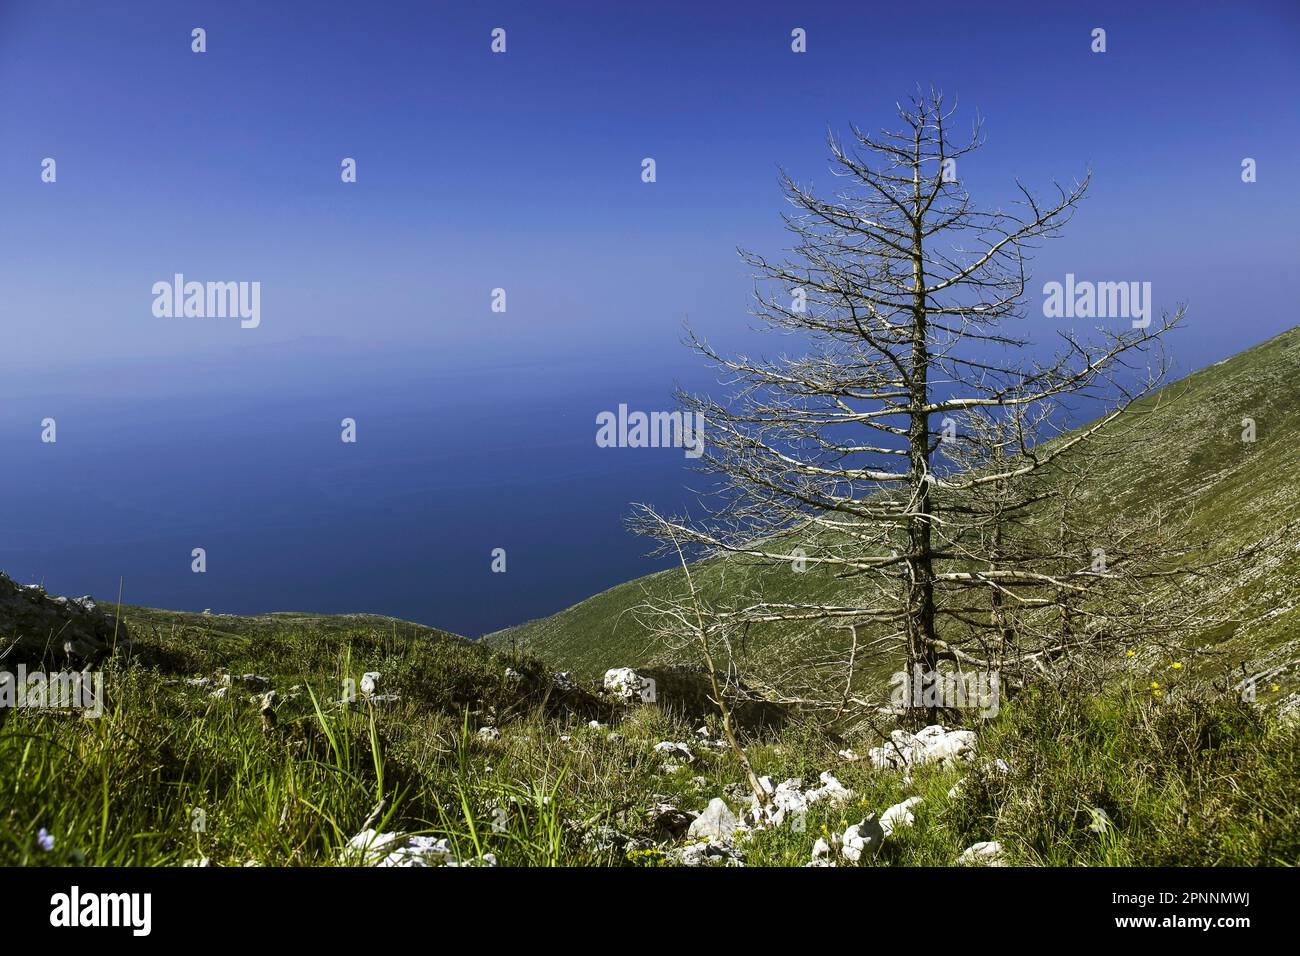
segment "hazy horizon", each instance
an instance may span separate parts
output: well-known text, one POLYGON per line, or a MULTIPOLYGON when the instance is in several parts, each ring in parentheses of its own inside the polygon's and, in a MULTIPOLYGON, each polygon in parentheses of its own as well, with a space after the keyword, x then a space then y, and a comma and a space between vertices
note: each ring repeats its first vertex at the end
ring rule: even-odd
POLYGON ((1300 12, 1285 2, 1196 12, 1104 3, 1086 12, 1013 3, 988 11, 949 3, 928 18, 924 44, 913 39, 912 10, 754 3, 743 16, 676 3, 651 9, 495 4, 490 10, 395 3, 379 11, 331 1, 302 12, 253 3, 15 4, 0 6, 0 282, 0 449, 0 570, 58 593, 86 593, 136 604, 213 611, 372 611, 475 635, 541 616, 659 566, 622 526, 631 501, 693 505, 691 462, 678 448, 597 448, 595 415, 619 408, 670 410, 673 383, 720 392, 716 379, 679 341, 685 320, 724 350, 796 348, 748 330, 751 281, 736 246, 774 255, 785 247, 777 167, 827 190, 825 133, 893 126, 895 101, 932 83, 984 118, 987 143, 959 172, 978 204, 1014 202, 1017 179, 1041 194, 1092 171, 1093 184, 1077 218, 1036 258, 1019 332, 1050 346, 1056 329, 1096 323, 1045 318, 1041 290, 1047 281, 1150 282, 1157 311, 1188 303, 1188 327, 1169 338, 1178 376, 1215 363, 1296 325, 1288 284, 1294 269, 1297 198, 1286 174, 1300 144, 1300 121, 1278 98, 1300 78, 1300 12), (160 317, 152 289, 179 274, 193 281, 259 283, 259 319, 160 317), (808 53, 791 53, 793 27, 807 30, 808 53), (206 548, 207 572, 191 573, 191 548, 206 548), (339 441, 343 418, 357 420, 357 442, 339 441), (1089 50, 1093 28, 1107 29, 1106 53, 1089 50), (495 27, 509 34, 504 55, 489 50, 495 27), (490 570, 496 547, 508 551, 508 573, 490 570), (45 418, 57 420, 57 443, 40 441, 45 418), (206 52, 191 51, 192 28, 206 29, 206 52), (356 159, 357 182, 341 181, 343 159, 356 159), (1242 182, 1243 159, 1258 162, 1258 181, 1242 182), (492 311, 493 289, 506 289, 507 310, 492 311), (57 160, 57 180, 42 181, 44 159, 57 160), (642 182, 644 158, 655 159, 656 181, 642 182))

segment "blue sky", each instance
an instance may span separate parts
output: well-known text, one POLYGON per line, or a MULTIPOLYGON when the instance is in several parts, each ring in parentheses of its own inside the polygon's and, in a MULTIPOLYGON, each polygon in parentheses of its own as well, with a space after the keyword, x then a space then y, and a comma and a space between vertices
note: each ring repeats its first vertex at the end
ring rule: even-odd
MULTIPOLYGON (((141 582, 140 602, 236 606, 362 603, 365 593, 257 589, 233 579, 211 595, 152 566, 147 545, 128 561, 107 544, 158 516, 148 503, 159 489, 200 512, 212 502, 169 479, 167 463, 217 409, 273 423, 293 396, 310 396, 323 422, 366 395, 387 394, 390 421, 425 421, 460 387, 456 413, 482 447, 553 433, 558 444, 520 469, 564 471, 566 442, 590 442, 591 415, 631 398, 665 396, 674 379, 704 382, 697 361, 677 344, 684 318, 724 345, 745 343, 749 281, 734 248, 781 249, 776 166, 825 185, 825 129, 890 126, 894 100, 931 82, 985 116, 988 145, 960 170, 977 200, 1008 202, 1016 176, 1037 189, 1094 170, 1093 189, 1066 236, 1041 251, 1035 279, 1151 280, 1157 305, 1189 304, 1189 328, 1171 343, 1184 372, 1251 346, 1297 323, 1290 287, 1297 270, 1295 157, 1300 156, 1300 9, 1293 3, 1187 4, 643 4, 0 2, 0 441, 27 442, 29 419, 49 407, 86 409, 105 454, 157 466, 114 492, 121 517, 104 524, 98 563, 30 550, 75 530, 26 514, 22 542, 0 543, 0 565, 78 592, 121 574, 141 582), (196 279, 261 281, 262 324, 155 318, 150 287, 178 271, 196 279), (357 158, 358 183, 340 183, 342 157, 357 158), (1242 157, 1258 160, 1258 183, 1240 182, 1242 157), (507 313, 489 311, 491 288, 507 288, 507 313), (507 29, 507 53, 489 52, 492 28, 507 29), (808 53, 790 52, 792 28, 807 29, 808 53), (42 158, 57 159, 58 183, 40 182, 42 158), (209 51, 191 53, 190 30, 205 27, 209 51), (1089 51, 1092 28, 1107 29, 1107 53, 1089 51), (658 182, 640 182, 641 159, 656 159, 658 182)), ((538 548, 572 548, 570 577, 477 595, 494 610, 459 625, 473 631, 554 609, 638 570, 636 542, 612 544, 619 502, 680 487, 680 462, 647 457, 620 478, 584 471, 611 503, 600 538, 619 558, 584 561, 593 544, 534 527, 538 548)), ((269 461, 291 482, 290 437, 258 443, 258 461, 242 461, 236 440, 219 467, 237 474, 269 461)), ((25 472, 5 478, 14 493, 71 494, 22 450, 25 472)), ((454 465, 467 487, 488 487, 510 460, 479 466, 469 454, 454 465)), ((435 595, 414 604, 397 595, 380 607, 446 623, 435 595)), ((389 453, 437 434, 395 426, 389 453)), ((75 456, 76 418, 66 418, 59 452, 75 456)), ((1032 308, 1028 334, 1051 333, 1032 308)), ((239 524, 238 494, 221 526, 239 524)), ((359 543, 349 560, 377 562, 359 543)), ((345 554, 328 573, 345 577, 345 554)))

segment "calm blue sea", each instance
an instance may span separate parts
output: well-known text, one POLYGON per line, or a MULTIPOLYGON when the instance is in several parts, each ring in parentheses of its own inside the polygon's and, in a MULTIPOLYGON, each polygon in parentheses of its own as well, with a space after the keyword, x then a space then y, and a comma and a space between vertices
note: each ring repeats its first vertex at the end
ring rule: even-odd
MULTIPOLYGON (((701 483, 680 449, 597 448, 595 415, 624 403, 647 410, 673 408, 663 361, 650 373, 634 354, 504 365, 479 357, 361 354, 336 341, 325 340, 153 366, 88 367, 83 374, 0 384, 0 568, 21 582, 41 582, 51 591, 115 599, 121 579, 125 602, 179 609, 245 613, 278 610, 387 613, 473 636, 550 613, 659 565, 644 558, 648 543, 623 529, 631 501, 673 506, 692 500, 684 487, 701 483), (342 418, 357 420, 357 443, 340 441, 342 418), (506 549, 506 573, 491 572, 492 549, 506 549), (206 573, 191 572, 191 551, 206 549, 206 573), (56 443, 40 441, 45 417, 56 422, 56 443)), ((697 364, 683 351, 683 368, 697 364)))

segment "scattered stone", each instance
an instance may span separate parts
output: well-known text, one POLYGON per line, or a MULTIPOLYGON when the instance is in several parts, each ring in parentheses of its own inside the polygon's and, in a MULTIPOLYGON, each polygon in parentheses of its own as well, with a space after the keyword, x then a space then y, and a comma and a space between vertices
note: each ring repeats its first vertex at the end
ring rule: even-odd
POLYGON ((350 840, 344 854, 345 861, 358 865, 370 867, 487 866, 497 866, 496 857, 490 853, 464 861, 457 860, 449 839, 398 833, 381 833, 373 829, 364 829, 350 840))
POLYGON ((232 675, 224 672, 221 676, 221 684, 228 687, 239 685, 255 690, 265 690, 270 688, 272 683, 269 677, 253 674, 232 675))
POLYGON ((612 732, 607 735, 607 741, 612 744, 620 744, 624 743, 626 738, 623 734, 616 732, 612 732))
POLYGON ((597 730, 608 730, 608 725, 604 724, 597 720, 594 719, 588 722, 588 727, 597 730))
POLYGON ((881 769, 906 770, 912 767, 932 763, 938 763, 946 767, 956 766, 959 761, 968 762, 973 759, 977 740, 974 731, 957 729, 949 730, 940 725, 931 725, 914 735, 902 730, 896 730, 890 733, 890 740, 883 745, 869 750, 868 757, 874 767, 881 769))
POLYGON ((511 667, 506 667, 504 675, 506 680, 513 684, 517 684, 523 682, 525 678, 523 674, 511 667))
POLYGON ((654 747, 655 752, 665 755, 671 759, 682 759, 688 764, 694 762, 695 758, 688 746, 684 743, 664 741, 656 744, 654 747))
POLYGON ((974 844, 968 848, 958 857, 957 865, 965 865, 1005 866, 1001 844, 993 840, 974 844))
POLYGON ((1105 810, 1097 807, 1090 807, 1089 811, 1091 819, 1088 828, 1090 832, 1098 834, 1103 834, 1110 830, 1113 825, 1111 820, 1105 810))
POLYGON ((654 804, 648 808, 647 813, 651 824, 659 834, 670 839, 679 839, 688 832, 690 828, 699 815, 693 812, 684 810, 670 803, 661 801, 654 804))
POLYGON ((854 790, 845 787, 828 771, 823 771, 819 776, 821 787, 810 790, 805 794, 809 805, 825 801, 832 806, 842 806, 852 801, 857 796, 854 790))
POLYGON ((731 843, 739 826, 739 821, 722 798, 713 798, 703 812, 690 823, 687 834, 690 839, 701 840, 719 841, 731 843))
POLYGON ((840 851, 843 858, 853 863, 858 863, 865 857, 874 857, 882 844, 885 837, 884 830, 874 814, 864 819, 861 823, 848 827, 840 839, 840 851))
POLYGON ((768 797, 766 804, 761 803, 757 797, 751 794, 747 820, 756 828, 781 825, 788 819, 802 818, 813 804, 824 801, 833 806, 841 806, 851 801, 856 795, 853 791, 843 786, 830 772, 821 772, 819 787, 804 791, 802 779, 790 778, 774 786, 769 776, 759 778, 760 787, 768 797))
POLYGON ((855 751, 850 748, 848 748, 838 751, 838 756, 847 762, 859 762, 862 758, 855 751))
POLYGON ((653 692, 654 682, 642 676, 632 668, 610 668, 604 675, 603 685, 606 692, 624 704, 629 704, 652 701, 654 696, 653 692))
POLYGON ((896 829, 914 826, 915 818, 911 808, 922 803, 924 798, 914 796, 888 808, 880 817, 880 825, 886 837, 890 836, 896 829))
POLYGON ((723 795, 726 799, 737 802, 743 801, 753 796, 751 788, 747 783, 740 782, 727 784, 723 789, 723 795))
POLYGON ((649 840, 633 837, 612 827, 602 825, 590 830, 584 835, 583 842, 585 848, 592 853, 630 853, 651 848, 654 844, 649 840))
POLYGON ((772 787, 771 777, 764 777, 760 779, 760 786, 768 796, 767 804, 760 803, 757 796, 752 796, 748 816, 753 825, 760 828, 782 825, 787 818, 805 816, 809 801, 802 791, 802 780, 792 777, 772 787))
POLYGON ((835 857, 841 850, 843 845, 842 836, 832 833, 829 838, 819 838, 814 845, 812 852, 812 859, 807 866, 818 867, 836 867, 835 857))
POLYGON ((578 685, 571 672, 566 671, 564 672, 557 672, 552 675, 552 681, 555 687, 561 691, 570 692, 578 690, 578 685))
POLYGON ((360 688, 362 692, 367 695, 373 695, 376 691, 382 675, 378 672, 365 672, 362 677, 360 688))
POLYGON ((676 849, 669 855, 669 859, 681 865, 690 867, 719 865, 732 866, 744 866, 744 854, 727 842, 711 840, 676 849))
POLYGON ((479 729, 476 736, 480 741, 489 742, 494 742, 500 739, 500 731, 495 727, 487 726, 479 729))

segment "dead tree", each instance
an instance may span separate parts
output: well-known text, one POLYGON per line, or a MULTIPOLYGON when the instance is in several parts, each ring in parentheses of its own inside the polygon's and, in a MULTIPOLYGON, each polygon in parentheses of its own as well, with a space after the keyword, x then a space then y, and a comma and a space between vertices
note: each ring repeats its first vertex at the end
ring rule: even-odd
MULTIPOLYGON (((1085 195, 1088 176, 1041 199, 1017 182, 1018 198, 1010 209, 977 207, 962 185, 959 169, 983 142, 980 122, 958 143, 951 136, 952 112, 934 91, 898 107, 901 129, 873 135, 854 127, 848 144, 830 138, 832 171, 844 184, 832 196, 821 195, 782 174, 791 251, 780 260, 741 251, 756 273, 755 316, 763 326, 799 343, 802 354, 765 358, 723 355, 690 332, 687 342, 713 364, 732 393, 720 401, 700 394, 679 393, 685 411, 702 413, 706 424, 705 468, 722 480, 716 506, 705 522, 664 517, 648 509, 633 524, 709 554, 743 555, 760 562, 808 561, 852 581, 854 598, 845 604, 762 599, 715 610, 728 625, 769 623, 864 628, 879 642, 902 646, 908 670, 935 676, 939 663, 964 654, 956 639, 976 606, 985 611, 1020 600, 1045 601, 1058 582, 1041 561, 1011 560, 989 539, 973 554, 971 495, 1033 485, 1033 478, 1122 418, 1131 405, 1160 385, 1166 371, 1158 340, 1183 314, 1163 315, 1158 322, 1097 328, 1089 337, 1058 329, 1059 345, 1050 357, 1008 327, 1026 315, 1027 265, 1039 241, 1057 236, 1085 195), (949 467, 938 449, 972 415, 993 423, 1043 421, 1065 397, 1092 405, 1098 416, 1090 425, 1041 445, 1029 445, 975 470, 949 467)), ((912 716, 934 721, 938 709, 928 705, 912 716)))

